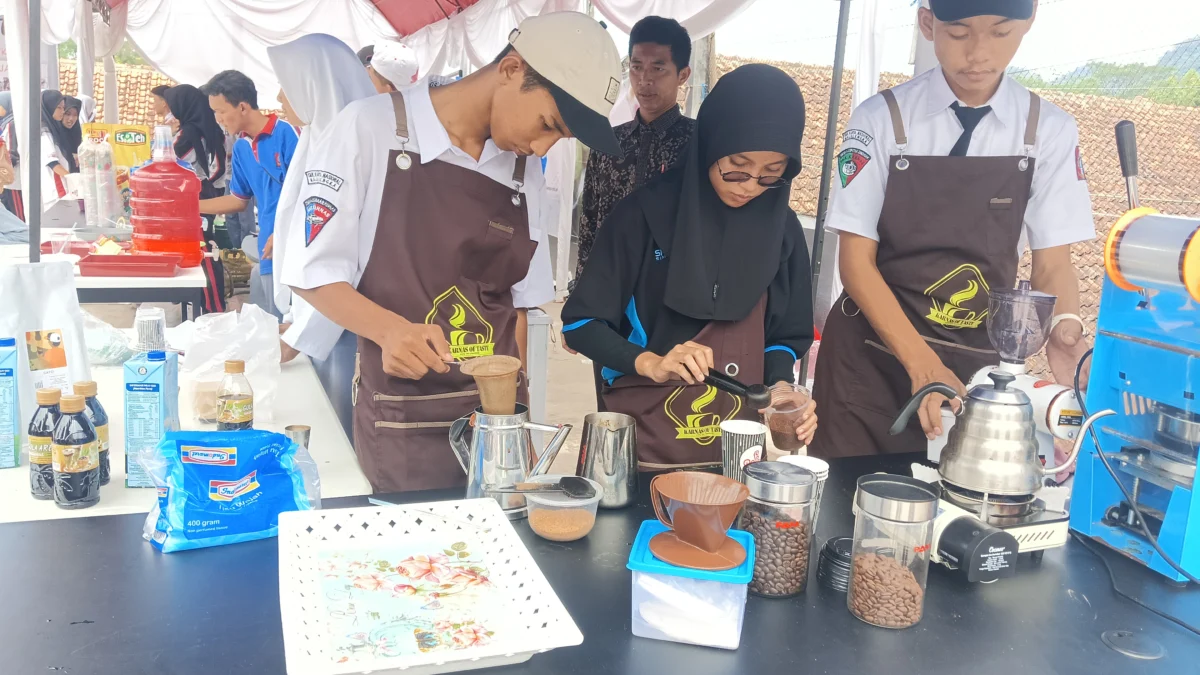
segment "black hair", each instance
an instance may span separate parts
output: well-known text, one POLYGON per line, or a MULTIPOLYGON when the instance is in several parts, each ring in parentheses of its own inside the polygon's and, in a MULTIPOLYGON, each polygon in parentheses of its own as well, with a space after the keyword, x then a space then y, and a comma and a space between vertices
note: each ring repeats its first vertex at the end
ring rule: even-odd
POLYGON ((680 71, 689 65, 692 47, 690 37, 686 29, 677 21, 673 19, 655 16, 648 16, 638 21, 633 27, 630 34, 629 49, 631 55, 634 45, 649 43, 665 46, 670 49, 673 62, 680 71))
MULTIPOLYGON (((522 89, 526 91, 540 88, 549 90, 552 83, 539 73, 526 61, 525 63, 524 80, 522 84, 522 89)), ((516 52, 513 46, 509 43, 493 61, 491 65, 498 65, 500 61, 511 53, 515 53, 520 57, 519 52, 516 52)))
POLYGON ((160 85, 151 89, 151 94, 160 98, 165 98, 165 92, 171 88, 169 85, 160 85))
POLYGON ((200 88, 203 93, 208 96, 223 96, 230 105, 235 106, 245 102, 253 109, 258 110, 256 86, 245 74, 235 70, 226 70, 217 74, 207 83, 200 88))

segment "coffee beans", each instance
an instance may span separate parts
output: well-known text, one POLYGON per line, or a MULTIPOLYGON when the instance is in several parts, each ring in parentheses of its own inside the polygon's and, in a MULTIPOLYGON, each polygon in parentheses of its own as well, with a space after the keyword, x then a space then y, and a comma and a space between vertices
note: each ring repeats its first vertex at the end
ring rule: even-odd
POLYGON ((755 537, 756 555, 753 577, 748 588, 751 592, 762 596, 775 597, 795 595, 805 590, 808 578, 810 547, 810 530, 807 523, 795 520, 782 510, 753 502, 747 502, 741 517, 740 528, 751 533, 755 537))
POLYGON ((911 570, 892 557, 870 553, 860 553, 853 558, 848 604, 850 611, 863 621, 879 626, 891 628, 906 628, 919 622, 922 616, 924 590, 911 570))

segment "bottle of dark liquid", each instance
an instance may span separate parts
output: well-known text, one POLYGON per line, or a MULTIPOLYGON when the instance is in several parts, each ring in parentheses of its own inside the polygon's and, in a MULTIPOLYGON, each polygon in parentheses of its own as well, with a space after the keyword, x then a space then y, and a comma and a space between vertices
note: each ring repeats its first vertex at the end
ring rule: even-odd
POLYGON ((58 507, 66 509, 86 508, 99 502, 100 496, 99 446, 95 429, 85 412, 85 400, 83 396, 70 395, 61 397, 60 406, 61 414, 52 436, 54 500, 58 507))
POLYGON ((245 363, 240 360, 227 360, 225 364, 225 374, 217 393, 217 430, 233 430, 250 429, 253 425, 253 392, 249 382, 244 373, 245 363))
POLYGON ((59 407, 61 391, 55 387, 36 390, 36 401, 38 406, 32 418, 28 430, 30 470, 30 487, 32 496, 37 500, 53 500, 52 438, 54 429, 60 417, 59 407))
POLYGON ((95 428, 100 451, 99 457, 100 479, 100 486, 107 485, 110 481, 110 474, 109 451, 110 447, 109 436, 109 417, 97 397, 97 384, 93 381, 82 381, 74 384, 74 394, 85 397, 85 413, 93 424, 95 428))

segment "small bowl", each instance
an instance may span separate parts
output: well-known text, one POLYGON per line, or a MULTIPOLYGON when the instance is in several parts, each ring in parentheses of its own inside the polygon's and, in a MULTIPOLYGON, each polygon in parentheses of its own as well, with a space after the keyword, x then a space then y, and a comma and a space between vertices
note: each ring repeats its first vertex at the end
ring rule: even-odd
MULTIPOLYGON (((528 508, 528 520, 533 531, 543 538, 558 542, 568 542, 580 539, 588 535, 594 526, 599 503, 603 495, 603 487, 595 481, 585 478, 597 492, 591 499, 573 499, 562 493, 526 494, 525 497, 528 508)), ((544 475, 529 479, 527 482, 543 484, 559 482, 561 475, 544 475)))

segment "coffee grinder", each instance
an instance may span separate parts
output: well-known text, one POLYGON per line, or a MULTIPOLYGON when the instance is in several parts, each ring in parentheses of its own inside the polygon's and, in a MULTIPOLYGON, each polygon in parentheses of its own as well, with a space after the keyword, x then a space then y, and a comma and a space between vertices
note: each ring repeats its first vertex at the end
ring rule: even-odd
MULTIPOLYGON (((1064 545, 1068 537, 1068 514, 1038 497, 1046 478, 1073 462, 1085 431, 1094 420, 1080 420, 1073 450, 1062 466, 1044 466, 1039 455, 1038 431, 1047 427, 1038 421, 1050 408, 1035 406, 1032 397, 1014 383, 1024 374, 1024 361, 1043 347, 1049 336, 1056 297, 1032 290, 1024 281, 1016 289, 996 289, 990 296, 987 328, 991 343, 1001 357, 1001 365, 987 371, 989 383, 974 385, 963 400, 960 415, 947 433, 938 469, 941 492, 941 507, 934 560, 960 570, 972 553, 983 553, 973 574, 981 580, 993 580, 1012 573, 1016 554, 1028 552, 1039 560, 1046 549, 1064 545), (983 542, 990 537, 995 542, 996 552, 983 542), (958 539, 957 549, 942 545, 958 539)), ((926 394, 935 392, 955 398, 956 390, 940 382, 919 389, 901 413, 890 432, 900 434, 926 394)))

